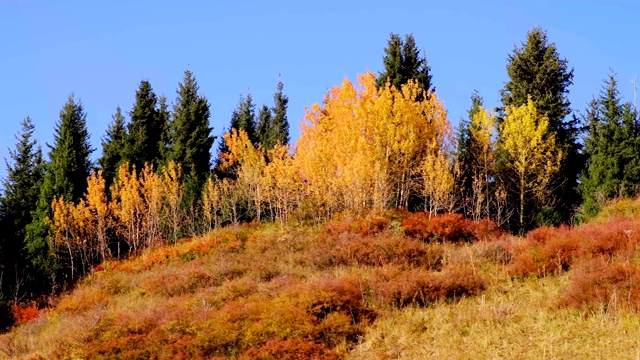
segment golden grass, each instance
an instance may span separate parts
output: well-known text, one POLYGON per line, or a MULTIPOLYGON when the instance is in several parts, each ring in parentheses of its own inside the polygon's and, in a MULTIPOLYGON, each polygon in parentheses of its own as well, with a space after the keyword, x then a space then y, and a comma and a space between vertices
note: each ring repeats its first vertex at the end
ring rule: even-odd
MULTIPOLYGON (((580 268, 550 273, 543 277, 532 276, 514 277, 508 267, 528 239, 505 236, 476 243, 425 243, 403 235, 398 229, 336 223, 320 228, 280 228, 273 224, 222 229, 203 237, 182 241, 175 245, 146 251, 137 258, 103 264, 104 269, 85 278, 73 291, 60 297, 54 307, 38 318, 0 336, 0 359, 78 359, 147 358, 170 359, 227 358, 249 359, 267 353, 274 358, 301 359, 306 357, 368 359, 640 359, 640 315, 614 303, 596 304, 585 309, 559 306, 562 295, 570 286, 580 268)), ((550 230, 549 239, 558 235, 550 230)))

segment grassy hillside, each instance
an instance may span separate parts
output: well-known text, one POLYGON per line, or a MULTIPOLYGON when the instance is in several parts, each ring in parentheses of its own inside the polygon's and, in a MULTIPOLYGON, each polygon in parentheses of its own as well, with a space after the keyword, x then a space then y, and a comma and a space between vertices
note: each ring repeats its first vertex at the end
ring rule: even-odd
POLYGON ((22 324, 0 337, 0 358, 55 359, 77 358, 106 359, 184 359, 201 358, 284 359, 563 358, 637 358, 640 354, 640 317, 640 264, 639 259, 640 223, 632 217, 604 217, 576 228, 539 228, 522 239, 504 234, 488 222, 473 223, 450 214, 430 219, 424 214, 393 213, 361 219, 336 219, 322 226, 280 228, 274 225, 251 225, 217 230, 205 237, 185 240, 173 246, 148 250, 136 258, 103 264, 69 293, 59 298, 51 308, 34 313, 32 309, 14 309, 22 324))

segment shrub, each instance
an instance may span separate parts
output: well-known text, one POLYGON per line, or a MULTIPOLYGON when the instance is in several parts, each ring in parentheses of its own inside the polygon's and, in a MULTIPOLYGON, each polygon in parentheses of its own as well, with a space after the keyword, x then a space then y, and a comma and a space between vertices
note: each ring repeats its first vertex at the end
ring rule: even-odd
POLYGON ((344 233, 337 236, 327 236, 321 239, 316 243, 314 251, 316 264, 322 267, 348 265, 382 266, 389 264, 408 266, 421 266, 433 269, 439 269, 442 264, 444 251, 440 245, 428 244, 412 239, 400 236, 391 235, 389 231, 375 236, 366 236, 344 233))
POLYGON ((467 296, 474 296, 485 290, 487 285, 487 280, 468 269, 454 269, 449 271, 436 273, 427 271, 423 269, 414 269, 403 271, 396 268, 386 268, 377 274, 378 278, 374 289, 378 301, 401 308, 413 304, 424 306, 440 300, 455 300, 467 296))
POLYGON ((484 240, 502 235, 502 230, 494 223, 487 219, 476 222, 466 219, 460 214, 446 214, 431 216, 427 213, 422 212, 407 215, 401 223, 406 235, 427 242, 438 241, 461 242, 469 242, 479 240, 484 240))
POLYGON ((13 319, 15 325, 20 325, 28 322, 38 317, 39 316, 39 312, 35 304, 31 303, 22 305, 12 302, 10 306, 11 312, 13 319))
POLYGON ((318 360, 325 359, 329 360, 338 359, 337 355, 324 345, 315 343, 302 339, 290 339, 286 340, 272 339, 263 345, 257 347, 253 347, 244 352, 238 359, 247 360, 253 359, 260 360, 318 360))
POLYGON ((640 308, 640 267, 635 264, 610 263, 606 257, 600 257, 585 263, 575 271, 568 286, 562 293, 559 302, 560 306, 580 308, 593 311, 601 311, 608 312, 620 309, 637 312, 640 308))

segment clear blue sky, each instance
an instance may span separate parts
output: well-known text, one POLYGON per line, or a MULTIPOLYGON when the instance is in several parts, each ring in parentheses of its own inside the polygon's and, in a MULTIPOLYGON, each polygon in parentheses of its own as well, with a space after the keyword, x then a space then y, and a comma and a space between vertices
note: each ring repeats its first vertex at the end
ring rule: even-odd
MULTIPOLYGON (((574 110, 583 110, 587 101, 598 92, 611 67, 617 74, 622 94, 628 101, 633 98, 632 78, 640 72, 640 3, 632 0, 622 1, 373 1, 106 1, 0 0, 0 158, 8 157, 8 147, 13 148, 21 119, 29 115, 37 126, 36 137, 41 143, 50 142, 59 111, 71 92, 84 103, 96 159, 101 154, 100 140, 118 104, 127 112, 131 109, 140 79, 149 79, 157 94, 164 94, 173 102, 176 87, 188 65, 195 74, 202 92, 211 102, 213 133, 219 137, 241 95, 251 92, 257 104, 270 103, 280 73, 290 100, 289 117, 293 140, 299 136, 300 118, 304 116, 304 107, 320 101, 329 88, 368 70, 381 71, 383 51, 390 33, 413 33, 419 47, 427 56, 439 98, 444 101, 452 123, 456 124, 469 106, 471 92, 476 88, 485 99, 486 107, 498 106, 498 93, 506 80, 506 57, 525 37, 526 31, 538 25, 548 30, 548 35, 576 71, 570 97, 574 110)), ((4 177, 5 169, 2 165, 0 175, 4 177)))

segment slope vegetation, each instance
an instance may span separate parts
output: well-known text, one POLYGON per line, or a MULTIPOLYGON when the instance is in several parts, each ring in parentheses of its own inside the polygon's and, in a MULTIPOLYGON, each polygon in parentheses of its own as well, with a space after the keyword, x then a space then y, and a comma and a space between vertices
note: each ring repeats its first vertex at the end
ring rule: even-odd
POLYGON ((613 216, 573 228, 540 228, 521 238, 506 235, 488 221, 472 222, 453 214, 429 218, 427 214, 392 212, 360 219, 340 218, 319 226, 281 228, 271 224, 253 224, 216 230, 204 237, 186 239, 173 246, 150 249, 131 259, 102 264, 48 309, 13 309, 20 325, 0 337, 0 357, 22 359, 56 359, 79 358, 104 359, 192 359, 196 358, 283 359, 503 358, 578 357, 635 357, 640 349, 636 335, 640 328, 637 312, 640 306, 639 222, 632 217, 613 216))

